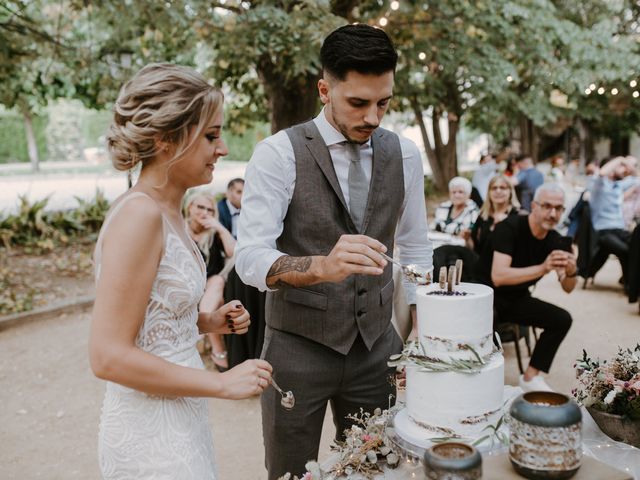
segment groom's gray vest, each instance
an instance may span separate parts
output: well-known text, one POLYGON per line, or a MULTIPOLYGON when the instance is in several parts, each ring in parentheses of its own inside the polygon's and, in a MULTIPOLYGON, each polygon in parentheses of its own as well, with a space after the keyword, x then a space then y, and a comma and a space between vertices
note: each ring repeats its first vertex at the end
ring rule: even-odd
MULTIPOLYGON (((395 231, 404 197, 404 183, 402 153, 397 135, 380 127, 372 134, 373 166, 368 201, 364 218, 362 232, 358 232, 351 218, 336 175, 328 148, 314 123, 311 121, 285 130, 292 143, 296 162, 295 189, 284 220, 283 231, 277 242, 277 249, 292 256, 328 255, 341 235, 362 233, 378 240, 386 246, 390 255, 393 250, 395 231)), ((345 354, 349 351, 359 332, 369 350, 389 325, 391 315, 393 290, 392 265, 388 264, 381 276, 352 275, 339 283, 322 283, 301 288, 285 288, 268 293, 266 301, 266 322, 270 327, 305 337, 345 354)))

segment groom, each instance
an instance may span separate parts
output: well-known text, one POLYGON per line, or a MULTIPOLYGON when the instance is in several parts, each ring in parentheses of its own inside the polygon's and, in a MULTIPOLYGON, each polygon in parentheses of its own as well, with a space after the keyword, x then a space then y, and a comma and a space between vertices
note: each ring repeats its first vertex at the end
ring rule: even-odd
MULTIPOLYGON (((273 365, 274 378, 284 390, 293 390, 297 404, 290 412, 282 408, 275 389, 267 389, 262 396, 263 434, 269 480, 288 472, 302 474, 306 461, 317 458, 325 410, 330 401, 338 440, 350 425, 346 415, 388 407, 393 388, 389 380, 393 371, 386 366, 389 356, 400 351, 403 345, 390 322, 393 291, 392 268, 379 253, 393 254, 394 243, 400 248, 400 261, 431 268, 432 250, 427 234, 422 162, 416 145, 379 126, 392 98, 397 53, 384 31, 365 25, 347 25, 329 34, 320 50, 323 74, 317 85, 324 108, 315 119, 269 137, 257 146, 246 171, 242 213, 240 217, 236 269, 244 282, 268 291, 266 310, 267 328, 262 356, 273 365)), ((409 304, 415 304, 415 290, 406 284, 409 304)))

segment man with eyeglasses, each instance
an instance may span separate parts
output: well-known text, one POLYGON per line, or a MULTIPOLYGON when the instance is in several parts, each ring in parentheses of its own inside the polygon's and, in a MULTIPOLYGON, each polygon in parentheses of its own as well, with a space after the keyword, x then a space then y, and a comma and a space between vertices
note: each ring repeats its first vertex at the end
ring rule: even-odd
POLYGON ((530 360, 530 364, 519 380, 520 387, 525 391, 552 391, 540 374, 548 373, 554 357, 572 322, 570 314, 561 308, 531 296, 530 289, 547 273, 554 271, 564 291, 570 293, 576 285, 577 268, 575 256, 571 250, 571 243, 554 230, 564 211, 564 191, 556 184, 544 184, 537 189, 531 204, 532 210, 530 214, 509 217, 497 225, 491 239, 492 245, 487 255, 479 261, 479 273, 482 282, 494 288, 494 322, 509 322, 543 329, 530 360))

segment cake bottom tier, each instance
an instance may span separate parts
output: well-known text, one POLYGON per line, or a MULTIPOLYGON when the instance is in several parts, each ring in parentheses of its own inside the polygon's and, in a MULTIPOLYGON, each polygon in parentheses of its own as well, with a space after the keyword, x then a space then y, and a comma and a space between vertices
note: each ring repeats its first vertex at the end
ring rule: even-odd
MULTIPOLYGON (((455 372, 439 372, 425 371, 417 366, 407 366, 406 371, 407 380, 406 395, 406 415, 411 424, 417 428, 410 428, 425 438, 442 437, 459 437, 477 438, 485 427, 496 423, 503 414, 504 396, 504 360, 502 355, 495 355, 486 366, 476 373, 470 374, 455 372)), ((399 431, 401 435, 410 433, 399 431)))

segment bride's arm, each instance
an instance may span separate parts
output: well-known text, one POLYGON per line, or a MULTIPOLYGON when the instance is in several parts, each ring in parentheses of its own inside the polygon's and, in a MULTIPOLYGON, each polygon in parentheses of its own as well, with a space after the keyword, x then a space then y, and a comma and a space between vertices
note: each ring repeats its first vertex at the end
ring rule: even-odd
POLYGON ((100 272, 93 313, 89 345, 90 362, 95 376, 151 394, 174 396, 199 396, 233 398, 244 398, 261 392, 269 380, 271 367, 264 361, 250 361, 223 374, 179 366, 137 348, 134 341, 144 318, 146 308, 163 249, 162 219, 158 208, 150 198, 136 198, 127 202, 112 220, 103 238, 100 272))

